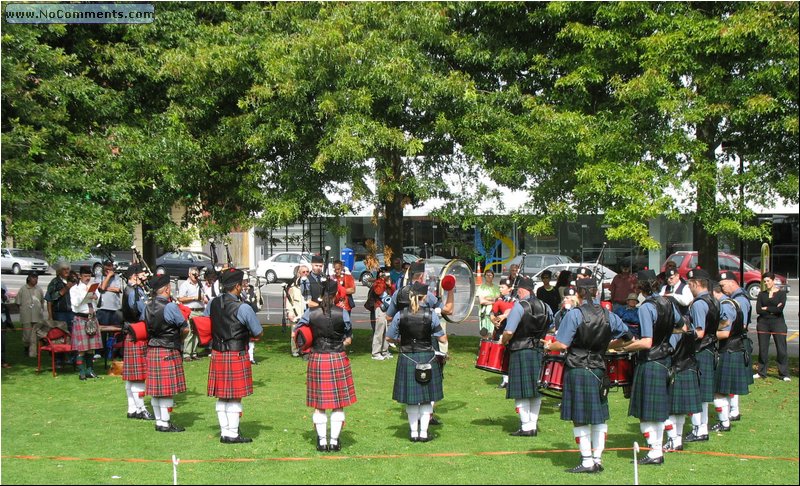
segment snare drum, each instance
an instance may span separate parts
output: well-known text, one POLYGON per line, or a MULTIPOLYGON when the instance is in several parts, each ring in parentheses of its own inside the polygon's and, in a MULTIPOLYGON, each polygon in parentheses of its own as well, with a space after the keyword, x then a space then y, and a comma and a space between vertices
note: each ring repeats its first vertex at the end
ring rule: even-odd
POLYGON ((475 367, 482 370, 496 373, 507 374, 509 358, 505 346, 490 340, 481 340, 478 357, 475 367))
MULTIPOLYGON (((551 343, 556 342, 556 338, 555 335, 549 334, 544 337, 544 341, 547 343, 551 343)), ((559 356, 563 354, 561 353, 563 352, 553 350, 545 352, 546 355, 559 356)))
POLYGON ((539 386, 543 394, 561 399, 560 393, 563 391, 564 365, 566 358, 566 354, 550 355, 544 355, 539 382, 539 386))
POLYGON ((611 382, 612 386, 626 386, 632 384, 634 373, 635 364, 634 357, 635 353, 606 353, 605 356, 607 374, 611 382))

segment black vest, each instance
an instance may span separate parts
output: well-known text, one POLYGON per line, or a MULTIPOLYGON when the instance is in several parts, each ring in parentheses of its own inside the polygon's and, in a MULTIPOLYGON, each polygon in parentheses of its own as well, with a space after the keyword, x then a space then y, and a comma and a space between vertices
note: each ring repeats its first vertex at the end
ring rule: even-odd
POLYGON ((707 304, 708 310, 705 321, 704 337, 696 344, 696 352, 702 351, 708 348, 715 348, 717 341, 716 333, 718 329, 720 316, 720 306, 718 301, 709 292, 693 299, 692 305, 699 300, 703 301, 707 304))
POLYGON ((608 311, 591 303, 587 302, 577 308, 582 313, 583 321, 578 327, 572 343, 567 352, 566 365, 571 368, 605 369, 604 355, 611 340, 611 330, 608 311))
POLYGON ((131 323, 137 322, 141 320, 139 309, 136 306, 141 297, 139 289, 141 287, 129 285, 125 287, 122 296, 122 306, 121 308, 123 316, 126 322, 131 323), (132 308, 129 304, 129 297, 132 292, 135 296, 134 305, 132 308))
POLYGON ((406 309, 410 304, 410 292, 411 286, 407 285, 402 287, 401 287, 397 294, 395 302, 395 307, 396 311, 400 311, 406 309))
POLYGON ((326 315, 321 307, 312 308, 309 313, 309 324, 312 330, 313 338, 313 351, 319 353, 339 353, 344 352, 344 345, 345 325, 343 315, 343 310, 336 305, 331 308, 330 316, 326 315))
POLYGON ((690 369, 696 369, 697 365, 695 354, 695 340, 692 333, 681 335, 681 338, 678 342, 676 347, 673 352, 672 357, 672 363, 676 373, 690 369))
POLYGON ((743 337, 747 335, 745 334, 744 317, 740 304, 735 299, 726 298, 721 302, 730 302, 734 307, 736 311, 736 317, 734 321, 731 325, 729 337, 726 339, 719 339, 719 351, 721 352, 725 351, 732 352, 744 351, 743 337))
POLYGON ((519 303, 523 309, 523 314, 519 323, 511 339, 508 344, 508 350, 513 351, 524 349, 532 349, 541 345, 539 340, 544 338, 551 322, 543 301, 539 299, 534 298, 530 300, 520 300, 519 303))
POLYGON ((431 327, 432 318, 430 309, 426 308, 421 308, 421 312, 412 315, 407 308, 401 311, 399 322, 399 331, 401 339, 400 346, 400 351, 406 353, 426 351, 433 351, 431 335, 432 334, 431 327))
POLYGON ((250 336, 250 330, 236 318, 236 314, 243 303, 230 293, 226 292, 212 301, 210 307, 211 326, 212 336, 212 349, 220 352, 229 351, 246 351, 250 336))
POLYGON ((644 301, 654 304, 656 311, 656 321, 653 325, 653 335, 651 348, 646 350, 642 350, 638 352, 637 359, 644 361, 651 361, 663 359, 671 355, 673 350, 668 342, 672 332, 674 320, 674 313, 672 301, 662 296, 656 295, 652 295, 644 301))
POLYGON ((144 317, 149 337, 148 347, 160 347, 181 350, 183 340, 181 336, 180 328, 168 323, 164 317, 165 306, 169 303, 166 298, 159 296, 150 301, 145 307, 144 317))

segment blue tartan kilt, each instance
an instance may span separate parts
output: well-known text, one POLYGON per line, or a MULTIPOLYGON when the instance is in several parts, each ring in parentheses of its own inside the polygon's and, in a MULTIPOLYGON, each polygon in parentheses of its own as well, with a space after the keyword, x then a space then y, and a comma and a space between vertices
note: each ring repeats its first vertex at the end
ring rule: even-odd
POLYGON ((689 369, 677 373, 670 389, 671 402, 670 415, 678 415, 698 413, 701 411, 701 406, 699 382, 698 373, 696 369, 689 369))
POLYGON ((748 370, 747 375, 747 380, 749 385, 753 385, 755 381, 753 377, 754 374, 752 370, 752 360, 753 342, 747 334, 744 338, 744 347, 747 358, 747 366, 746 366, 748 370))
POLYGON ((671 402, 668 384, 671 360, 668 358, 663 360, 639 362, 636 369, 632 386, 628 415, 638 418, 644 422, 663 422, 669 417, 671 402))
POLYGON ((561 411, 561 419, 573 422, 577 424, 601 424, 606 422, 610 416, 607 399, 601 399, 600 392, 605 369, 590 369, 565 367, 561 411))
POLYGON ((508 385, 506 394, 506 398, 518 399, 525 398, 536 398, 541 396, 538 390, 538 381, 540 376, 542 361, 542 352, 538 349, 523 349, 510 352, 508 375, 508 385))
POLYGON ((714 354, 709 350, 704 350, 695 354, 700 378, 700 396, 701 402, 710 403, 714 401, 715 382, 714 359, 714 354))
POLYGON ((716 387, 715 391, 720 394, 745 395, 749 393, 749 385, 748 378, 752 378, 752 373, 750 369, 745 363, 745 351, 730 352, 724 351, 720 353, 720 358, 715 376, 716 382, 716 387))
POLYGON ((397 362, 393 393, 393 399, 399 403, 412 404, 419 404, 443 400, 443 387, 442 376, 439 363, 434 357, 434 351, 424 351, 426 352, 401 353, 397 362), (430 363, 432 367, 431 372, 431 380, 424 385, 417 382, 415 378, 415 361, 420 364, 430 363))

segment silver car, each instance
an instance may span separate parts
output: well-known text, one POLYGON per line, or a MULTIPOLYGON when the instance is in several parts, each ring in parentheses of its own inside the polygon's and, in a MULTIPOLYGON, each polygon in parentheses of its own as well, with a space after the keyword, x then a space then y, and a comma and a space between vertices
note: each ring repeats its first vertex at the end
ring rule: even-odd
POLYGON ((45 261, 37 257, 29 251, 11 248, 2 249, 1 265, 3 273, 9 271, 16 275, 22 273, 29 273, 44 274, 49 272, 49 264, 45 261))

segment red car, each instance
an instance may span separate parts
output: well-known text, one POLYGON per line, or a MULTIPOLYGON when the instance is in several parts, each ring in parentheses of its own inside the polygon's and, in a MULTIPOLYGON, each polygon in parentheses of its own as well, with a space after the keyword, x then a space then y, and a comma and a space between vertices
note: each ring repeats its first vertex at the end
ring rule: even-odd
MULTIPOLYGON (((661 269, 662 273, 666 267, 666 262, 671 261, 676 263, 679 274, 685 279, 687 272, 697 266, 698 256, 698 251, 678 251, 668 257, 661 269)), ((750 298, 755 301, 761 289, 761 271, 744 261, 744 286, 750 298)), ((728 254, 723 252, 718 252, 718 265, 720 271, 732 271, 739 279, 740 260, 738 256, 728 254)), ((778 287, 785 289, 788 294, 790 290, 785 276, 776 274, 775 277, 775 282, 778 287)))

